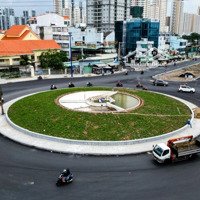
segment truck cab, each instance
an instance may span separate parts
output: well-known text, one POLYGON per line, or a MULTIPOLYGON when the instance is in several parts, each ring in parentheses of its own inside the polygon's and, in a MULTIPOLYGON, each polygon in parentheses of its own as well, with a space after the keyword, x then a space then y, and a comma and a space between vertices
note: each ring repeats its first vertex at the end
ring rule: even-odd
POLYGON ((153 155, 156 161, 160 163, 163 163, 169 160, 170 160, 171 150, 166 144, 162 143, 158 144, 157 143, 154 147, 152 153, 153 151, 153 155))
POLYGON ((177 138, 169 139, 167 142, 167 144, 163 143, 158 144, 153 147, 153 151, 152 152, 155 160, 160 163, 164 163, 167 161, 175 162, 188 159, 192 157, 194 155, 198 153, 200 153, 200 135, 194 138, 193 135, 187 135, 189 136, 185 136, 177 138))

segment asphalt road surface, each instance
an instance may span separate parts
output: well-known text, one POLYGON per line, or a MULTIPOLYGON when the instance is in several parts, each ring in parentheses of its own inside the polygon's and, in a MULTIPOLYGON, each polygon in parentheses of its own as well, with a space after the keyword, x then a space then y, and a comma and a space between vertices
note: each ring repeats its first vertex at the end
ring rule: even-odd
MULTIPOLYGON (((123 200, 127 199, 142 200, 196 200, 200 199, 200 191, 199 187, 200 181, 200 155, 192 160, 184 161, 178 163, 165 165, 159 165, 153 161, 151 153, 130 156, 93 156, 69 155, 43 151, 21 145, 9 140, 0 135, 0 200, 96 200, 123 200), (56 180, 62 169, 69 167, 75 176, 74 182, 68 185, 59 188, 55 186, 56 180)), ((153 86, 151 82, 153 75, 166 71, 163 67, 147 71, 142 75, 138 72, 130 72, 128 76, 122 74, 87 78, 75 78, 71 81, 77 86, 85 86, 86 82, 90 81, 96 86, 107 86, 114 87, 118 80, 122 81, 124 87, 135 88, 138 80, 150 90, 161 92, 177 96, 190 101, 200 106, 200 81, 198 80, 188 84, 196 88, 196 94, 177 93, 177 90, 180 83, 176 83, 170 82, 168 87, 157 86, 153 86)), ((27 94, 44 90, 48 90, 51 84, 55 84, 59 88, 67 87, 68 83, 71 79, 59 79, 51 80, 46 80, 13 83, 2 85, 5 101, 27 94)), ((178 68, 191 63, 188 62, 179 65, 178 68)), ((175 66, 169 66, 166 70, 171 70, 175 66)))

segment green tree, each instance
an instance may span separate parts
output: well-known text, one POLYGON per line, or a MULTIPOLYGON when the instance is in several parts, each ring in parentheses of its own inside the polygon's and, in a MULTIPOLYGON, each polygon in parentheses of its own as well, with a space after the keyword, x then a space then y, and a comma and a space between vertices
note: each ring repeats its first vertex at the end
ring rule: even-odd
POLYGON ((20 58, 20 65, 25 66, 29 65, 30 63, 31 65, 31 59, 27 56, 29 55, 21 55, 20 58))
POLYGON ((50 51, 44 52, 42 53, 39 58, 41 67, 44 68, 50 68, 55 70, 64 69, 64 67, 63 62, 67 60, 67 58, 65 54, 63 53, 65 52, 60 52, 54 51, 48 50, 50 51))
POLYGON ((183 39, 187 39, 192 45, 197 45, 200 41, 200 34, 196 33, 192 33, 189 35, 183 35, 182 37, 183 39))

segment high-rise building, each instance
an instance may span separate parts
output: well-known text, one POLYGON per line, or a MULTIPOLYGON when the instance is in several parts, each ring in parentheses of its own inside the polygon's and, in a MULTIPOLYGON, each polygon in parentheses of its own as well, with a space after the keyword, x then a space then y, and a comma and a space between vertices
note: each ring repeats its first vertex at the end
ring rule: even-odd
POLYGON ((183 25, 184 23, 183 29, 183 33, 181 34, 184 34, 188 35, 194 32, 199 33, 200 35, 200 15, 188 13, 184 13, 183 20, 183 25))
POLYGON ((149 1, 151 0, 132 0, 131 4, 133 5, 131 6, 139 6, 143 7, 143 17, 146 18, 147 18, 147 13, 149 5, 149 1))
POLYGON ((160 21, 160 32, 166 32, 168 31, 168 27, 166 25, 167 8, 167 0, 151 0, 153 1, 149 1, 149 4, 147 12, 147 18, 154 19, 156 19, 160 21))
POLYGON ((197 12, 198 15, 200 15, 200 7, 199 5, 197 12))
POLYGON ((111 1, 105 0, 86 0, 87 21, 87 26, 90 27, 96 27, 98 32, 104 32, 113 31, 114 29, 114 25, 115 21, 124 20, 125 20, 130 17, 130 0, 109 0, 111 1))
POLYGON ((159 26, 160 24, 158 20, 146 19, 140 19, 136 18, 134 19, 130 19, 126 21, 117 21, 115 24, 115 39, 117 43, 118 44, 122 44, 121 48, 124 56, 130 52, 135 50, 137 45, 137 41, 139 41, 143 38, 145 38, 149 41, 151 41, 154 43, 154 47, 158 47, 159 30, 159 26))
POLYGON ((36 17, 36 11, 35 10, 31 10, 31 17, 36 17))
POLYGON ((5 30, 9 29, 13 24, 14 26, 14 9, 10 8, 8 8, 0 7, 0 28, 1 30, 5 30))
POLYGON ((134 18, 143 18, 143 7, 139 6, 131 6, 130 11, 130 15, 134 18))
POLYGON ((34 10, 24 10, 23 12, 23 16, 21 18, 21 23, 20 24, 24 25, 28 24, 28 20, 32 17, 35 17, 36 15, 36 11, 34 10))
POLYGON ((61 16, 66 15, 65 10, 66 9, 70 7, 69 0, 53 0, 54 5, 54 9, 55 13, 61 15, 61 16))
POLYGON ((177 34, 182 35, 183 31, 183 14, 184 0, 173 0, 172 5, 172 12, 170 24, 170 32, 177 34))

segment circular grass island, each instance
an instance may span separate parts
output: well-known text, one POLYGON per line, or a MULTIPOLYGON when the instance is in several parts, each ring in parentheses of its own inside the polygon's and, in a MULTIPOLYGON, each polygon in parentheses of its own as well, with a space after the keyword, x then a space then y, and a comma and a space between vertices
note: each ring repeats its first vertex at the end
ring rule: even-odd
POLYGON ((13 122, 19 126, 31 131, 47 135, 64 138, 78 140, 103 141, 114 141, 139 139, 161 135, 178 129, 184 126, 187 120, 191 115, 190 109, 184 104, 172 98, 159 94, 151 92, 127 89, 123 88, 114 90, 116 91, 137 97, 142 100, 142 105, 136 109, 130 110, 127 112, 116 112, 96 113, 82 112, 64 108, 58 105, 58 99, 64 95, 71 93, 83 91, 114 91, 110 88, 105 88, 94 87, 90 88, 73 88, 50 91, 38 93, 24 98, 11 105, 8 111, 8 115, 12 122, 13 122))

